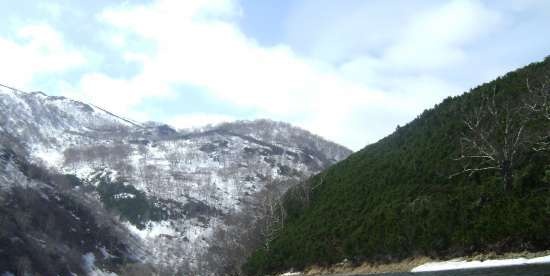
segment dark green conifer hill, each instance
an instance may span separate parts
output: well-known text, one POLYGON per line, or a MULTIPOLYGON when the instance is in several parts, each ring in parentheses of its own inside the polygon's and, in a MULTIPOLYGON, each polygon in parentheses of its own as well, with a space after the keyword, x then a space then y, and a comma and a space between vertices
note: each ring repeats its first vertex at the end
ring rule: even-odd
POLYGON ((550 159, 548 151, 535 151, 536 140, 545 138, 550 128, 548 120, 533 116, 525 127, 526 143, 519 147, 513 172, 513 181, 509 188, 503 188, 503 178, 499 170, 482 171, 471 174, 456 174, 463 170, 464 163, 456 159, 461 155, 461 138, 468 131, 463 119, 482 105, 483 98, 496 92, 495 98, 500 106, 508 106, 513 110, 521 110, 528 97, 527 81, 534 86, 543 82, 550 74, 550 57, 541 62, 534 63, 474 89, 460 96, 448 98, 382 140, 368 146, 287 193, 283 201, 287 216, 282 229, 267 246, 259 249, 250 257, 243 270, 250 275, 261 275, 293 269, 302 269, 310 265, 329 265, 347 259, 358 263, 364 261, 389 262, 413 256, 454 257, 480 252, 536 251, 550 249, 550 159))

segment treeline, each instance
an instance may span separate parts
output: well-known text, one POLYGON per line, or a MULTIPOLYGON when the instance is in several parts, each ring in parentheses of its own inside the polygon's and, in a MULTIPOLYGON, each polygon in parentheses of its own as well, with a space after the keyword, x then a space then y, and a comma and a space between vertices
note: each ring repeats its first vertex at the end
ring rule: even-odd
POLYGON ((387 137, 367 147, 288 192, 283 199, 285 218, 284 227, 267 245, 260 248, 249 258, 243 269, 249 275, 262 275, 294 269, 299 270, 311 265, 330 265, 347 259, 358 264, 364 261, 379 262, 390 262, 413 256, 452 257, 480 252, 535 251, 550 248, 550 167, 550 158, 548 151, 550 128, 549 104, 550 92, 550 58, 542 62, 533 64, 478 87, 461 96, 448 98, 387 137))

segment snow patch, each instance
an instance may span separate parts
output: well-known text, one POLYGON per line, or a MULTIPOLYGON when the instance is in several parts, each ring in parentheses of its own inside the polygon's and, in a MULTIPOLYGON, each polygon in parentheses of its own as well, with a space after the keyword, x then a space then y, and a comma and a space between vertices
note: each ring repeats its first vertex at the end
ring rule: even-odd
POLYGON ((117 258, 117 257, 109 253, 107 249, 103 246, 98 248, 101 253, 102 254, 104 259, 117 258))
POLYGON ((84 271, 88 273, 94 270, 95 268, 95 257, 93 253, 92 252, 88 252, 82 256, 82 267, 84 270, 84 271))
POLYGON ((169 221, 164 221, 158 222, 150 221, 143 230, 138 229, 137 227, 132 224, 128 222, 123 223, 130 231, 139 237, 143 239, 150 239, 158 237, 162 235, 173 236, 177 235, 177 231, 172 228, 169 221))
POLYGON ((293 276, 302 275, 302 273, 300 272, 287 272, 279 275, 280 276, 293 276))
POLYGON ((82 267, 88 276, 117 276, 117 274, 109 272, 106 272, 100 269, 95 266, 95 256, 92 252, 88 252, 82 256, 82 267))
POLYGON ((113 198, 116 199, 130 199, 135 197, 135 195, 134 194, 126 193, 121 193, 113 195, 113 198))
POLYGON ((34 151, 34 156, 38 157, 41 161, 42 160, 47 167, 59 168, 63 164, 64 158, 63 154, 55 150, 47 149, 43 148, 39 148, 39 149, 34 151))
POLYGON ((459 259, 441 262, 432 262, 421 265, 412 269, 411 272, 425 272, 436 271, 455 270, 464 269, 481 268, 498 267, 507 266, 550 263, 550 255, 547 256, 529 259, 524 258, 508 259, 497 260, 475 261, 467 261, 459 259))

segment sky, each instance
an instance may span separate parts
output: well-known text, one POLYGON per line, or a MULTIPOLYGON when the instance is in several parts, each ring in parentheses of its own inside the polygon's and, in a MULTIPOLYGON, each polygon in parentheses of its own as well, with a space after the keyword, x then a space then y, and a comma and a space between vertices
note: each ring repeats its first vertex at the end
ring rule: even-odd
POLYGON ((0 83, 26 91, 42 91, 49 95, 60 95, 91 103, 137 121, 160 121, 181 129, 228 121, 264 118, 288 122, 355 150, 382 138, 449 96, 459 95, 474 87, 532 62, 540 61, 550 54, 550 0, 501 0, 497 1, 467 0, 263 0, 202 0, 80 1, 58 0, 50 1, 0 0, 0 83))

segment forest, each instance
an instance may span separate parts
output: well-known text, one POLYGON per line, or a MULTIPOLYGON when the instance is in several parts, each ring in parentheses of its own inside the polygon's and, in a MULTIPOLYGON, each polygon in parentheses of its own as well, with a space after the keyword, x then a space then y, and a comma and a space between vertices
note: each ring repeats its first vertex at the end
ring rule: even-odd
POLYGON ((549 138, 550 122, 549 89, 550 57, 541 62, 534 63, 479 86, 460 96, 448 98, 431 109, 425 111, 407 125, 396 128, 395 132, 375 143, 367 146, 349 157, 288 191, 279 203, 284 217, 273 230, 268 241, 249 258, 243 269, 249 275, 262 275, 291 270, 300 270, 313 265, 328 266, 346 259, 356 264, 367 261, 375 263, 389 263, 416 256, 447 258, 490 252, 496 253, 545 250, 550 248, 550 172, 549 138))

